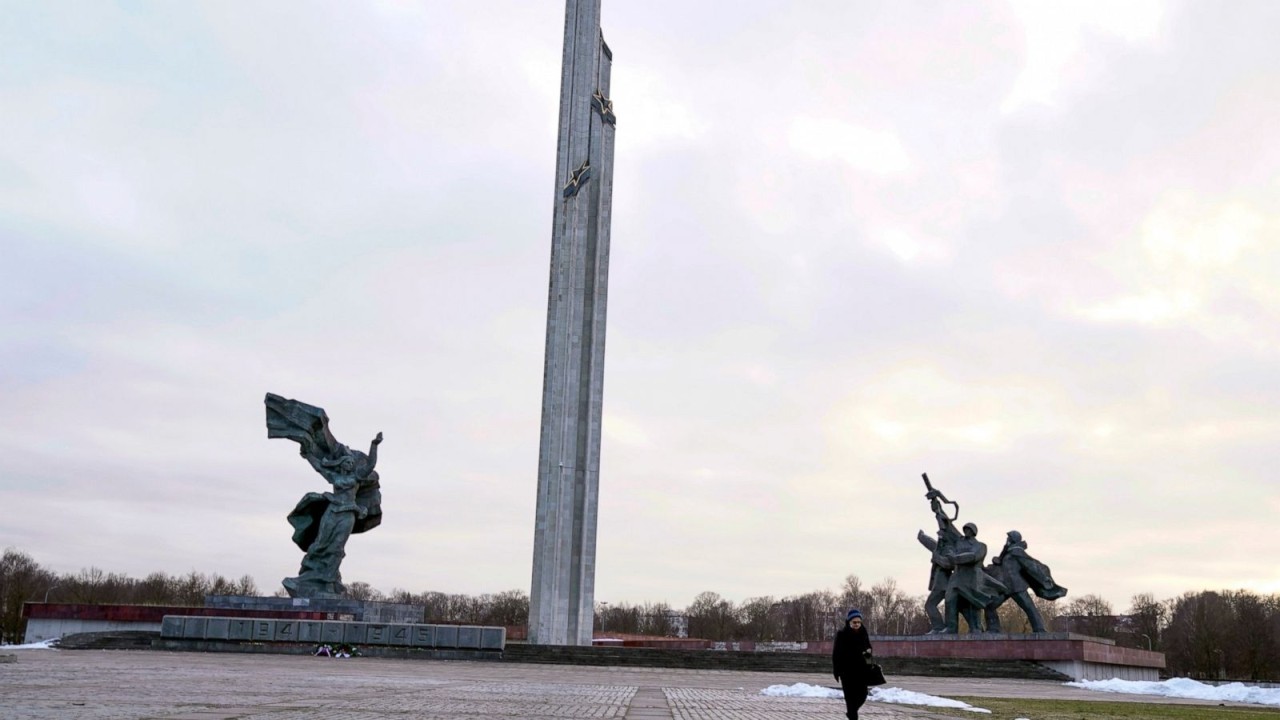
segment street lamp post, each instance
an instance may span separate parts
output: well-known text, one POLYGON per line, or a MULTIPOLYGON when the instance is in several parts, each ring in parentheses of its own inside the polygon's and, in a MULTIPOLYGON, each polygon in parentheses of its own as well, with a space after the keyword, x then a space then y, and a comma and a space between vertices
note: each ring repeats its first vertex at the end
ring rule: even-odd
POLYGON ((50 592, 60 586, 58 583, 55 583, 47 588, 45 593, 43 602, 47 605, 50 592))

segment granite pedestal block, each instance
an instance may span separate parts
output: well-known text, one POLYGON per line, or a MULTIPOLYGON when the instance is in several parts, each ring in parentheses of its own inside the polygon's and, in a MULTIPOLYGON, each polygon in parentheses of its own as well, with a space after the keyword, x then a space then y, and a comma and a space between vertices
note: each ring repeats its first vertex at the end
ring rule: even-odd
POLYGON ((414 647, 429 648, 434 647, 435 637, 435 626, 429 625, 417 625, 411 627, 411 645, 414 647))
POLYGON ((456 648, 458 637, 458 626, 436 626, 433 646, 439 648, 456 648))
POLYGON ((253 620, 233 618, 229 621, 228 634, 228 639, 235 641, 247 641, 252 639, 253 631, 253 620))
POLYGON ((252 640, 263 642, 275 640, 275 631, 276 621, 272 620, 255 620, 252 625, 252 640))
POLYGON ((457 647, 471 649, 480 649, 480 634, 481 628, 473 626, 462 626, 458 628, 457 639, 457 647))
POLYGON ((366 634, 366 638, 365 642, 369 644, 380 645, 390 644, 390 639, 389 626, 381 623, 365 623, 366 634))
POLYGON ((275 625, 274 640, 278 642, 294 642, 299 641, 298 625, 298 621, 288 620, 276 620, 275 625))
POLYGON ((341 644, 344 640, 344 635, 345 623, 336 621, 324 621, 322 627, 321 634, 322 642, 326 644, 341 644))
POLYGON ((184 619, 183 628, 183 638, 202 638, 206 636, 206 627, 207 619, 202 617, 189 617, 184 619))
POLYGON ((183 616, 165 616, 162 621, 161 626, 161 633, 162 637, 182 637, 184 622, 183 616))
POLYGON ((206 624, 205 639, 225 640, 230 639, 230 631, 231 619, 227 618, 206 618, 206 624))
POLYGON ((367 642, 367 630, 368 624, 357 622, 345 622, 343 625, 343 642, 347 644, 363 644, 367 642))
POLYGON ((411 645, 412 635, 412 626, 407 624, 395 624, 390 626, 389 625, 390 644, 400 646, 407 646, 411 645))
POLYGON ((301 642, 320 644, 322 640, 322 630, 324 625, 324 621, 300 621, 298 624, 298 640, 301 642))
POLYGON ((481 641, 480 648, 484 650, 502 650, 505 646, 506 627, 483 627, 481 630, 481 641))

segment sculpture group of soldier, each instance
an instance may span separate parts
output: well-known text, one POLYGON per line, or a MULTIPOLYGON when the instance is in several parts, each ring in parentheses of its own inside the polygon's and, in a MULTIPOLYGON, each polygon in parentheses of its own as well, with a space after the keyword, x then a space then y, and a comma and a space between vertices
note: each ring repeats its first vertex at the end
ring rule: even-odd
POLYGON ((938 524, 936 539, 920 530, 916 539, 932 553, 932 565, 925 608, 931 624, 930 634, 954 634, 959 632, 959 618, 963 616, 971 631, 995 633, 1003 632, 997 609, 1010 598, 1025 613, 1033 633, 1046 632, 1043 620, 1029 593, 1046 600, 1056 600, 1066 595, 1067 589, 1055 583, 1048 567, 1028 554, 1026 542, 1017 530, 1010 530, 1001 552, 986 566, 987 546, 978 539, 978 527, 973 523, 966 523, 957 531, 954 522, 958 520, 959 506, 933 487, 925 474, 926 495, 938 524), (945 616, 938 608, 945 602, 945 616), (952 513, 948 516, 947 506, 953 507, 952 513))

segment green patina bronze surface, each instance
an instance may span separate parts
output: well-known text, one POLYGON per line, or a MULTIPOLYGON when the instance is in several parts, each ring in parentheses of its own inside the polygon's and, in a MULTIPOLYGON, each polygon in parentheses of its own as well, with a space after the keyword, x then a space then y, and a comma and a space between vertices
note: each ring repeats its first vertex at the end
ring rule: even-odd
POLYGON ((292 540, 305 553, 298 576, 283 579, 283 585, 291 597, 340 599, 346 592, 341 580, 340 567, 350 535, 371 530, 379 525, 382 517, 379 477, 375 469, 378 445, 383 441, 381 432, 374 438, 367 454, 350 448, 335 439, 329 429, 329 421, 324 409, 269 393, 265 396, 267 437, 289 439, 299 443, 301 456, 333 487, 330 492, 305 494, 287 518, 294 530, 292 540))

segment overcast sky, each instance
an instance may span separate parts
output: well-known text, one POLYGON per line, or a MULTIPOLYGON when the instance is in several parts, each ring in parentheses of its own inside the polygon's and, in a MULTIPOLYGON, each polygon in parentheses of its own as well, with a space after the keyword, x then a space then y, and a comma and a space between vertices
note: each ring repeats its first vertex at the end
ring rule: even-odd
MULTIPOLYGON (((1095 592, 1124 610, 1133 594, 1228 588, 1280 593, 1273 542, 1280 503, 1280 42, 1280 2, 801 2, 604 1, 617 127, 596 600, 686 604, 703 589, 737 600, 837 587, 847 573, 924 594, 929 560, 914 534, 933 528, 919 473, 926 471, 995 552, 1015 528, 1074 596, 1095 592)), ((251 573, 268 595, 299 568, 285 516, 304 492, 326 489, 288 440, 266 440, 262 395, 272 392, 326 408, 339 441, 361 448, 380 430, 385 523, 349 541, 343 576, 382 588, 476 593, 529 588, 564 7, 558 0, 347 2, 10 2, 0 1, 0 544, 20 548, 56 571, 251 573)))

